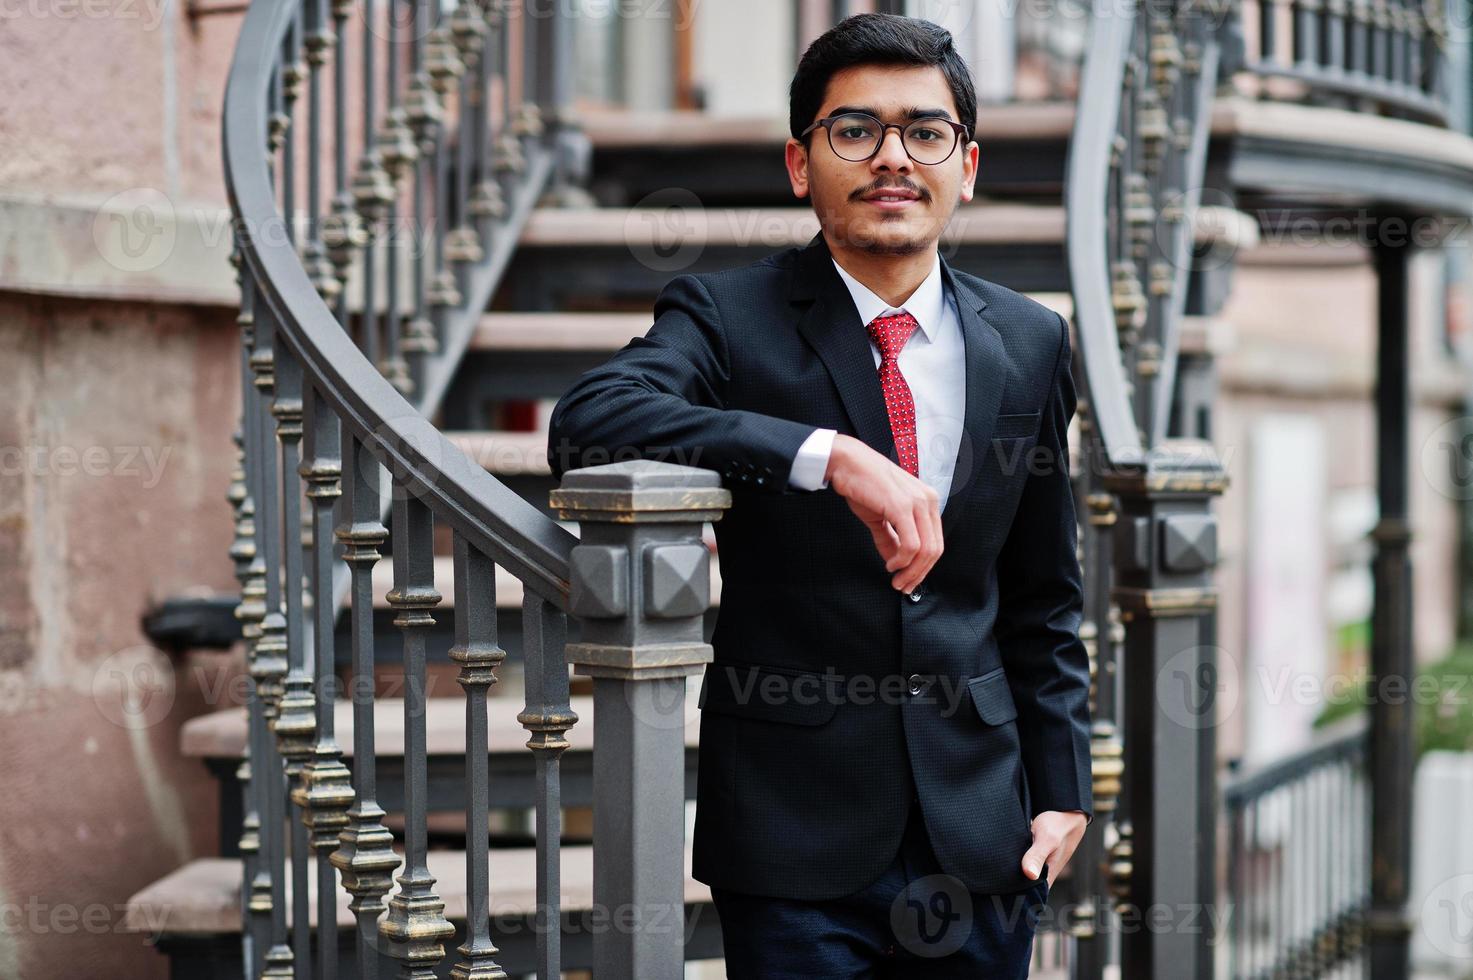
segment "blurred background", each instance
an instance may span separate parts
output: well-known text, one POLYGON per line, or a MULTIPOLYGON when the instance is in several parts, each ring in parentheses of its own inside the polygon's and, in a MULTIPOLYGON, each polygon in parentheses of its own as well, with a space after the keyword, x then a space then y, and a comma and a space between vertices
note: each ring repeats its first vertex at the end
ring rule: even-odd
MULTIPOLYGON (((1039 925, 1036 976, 1473 976, 1473 574, 1469 213, 1473 208, 1466 0, 1233 0, 1212 5, 963 0, 482 0, 0 0, 0 679, 0 978, 251 976, 296 965, 296 976, 356 975, 355 919, 340 893, 339 967, 318 959, 317 906, 287 898, 285 882, 327 881, 347 801, 311 789, 349 784, 326 760, 376 754, 385 828, 435 868, 455 936, 435 968, 446 976, 465 937, 467 826, 486 825, 492 888, 533 893, 539 806, 561 812, 566 973, 585 976, 595 953, 573 914, 594 896, 593 680, 562 647, 581 631, 568 555, 590 518, 549 504, 546 415, 570 381, 649 328, 652 299, 672 276, 738 266, 810 240, 819 226, 786 183, 787 87, 804 47, 841 17, 872 10, 926 18, 951 29, 979 91, 977 200, 959 210, 940 247, 953 266, 1028 293, 1072 322, 1081 402, 1072 430, 1093 673, 1096 820, 1039 925), (466 764, 465 698, 489 685, 463 657, 476 609, 492 617, 498 682, 490 688, 490 792, 466 764), (1190 907, 1217 925, 1204 937, 1181 920, 1147 941, 1118 914, 1129 903, 1190 907), (415 555, 444 600, 418 633, 389 592, 415 582, 415 555), (577 709, 568 748, 526 747, 528 710, 577 709), (450 488, 396 511, 391 492, 419 482, 450 488), (355 708, 380 743, 347 747, 355 708), (544 772, 559 757, 566 776, 560 806, 544 772), (384 561, 343 561, 379 540, 384 561), (333 538, 349 524, 393 537, 333 538), (461 564, 457 543, 498 567, 461 564), (369 692, 326 695, 328 678, 369 692), (280 717, 306 719, 296 744, 280 717)), ((685 883, 687 976, 721 976, 719 933, 702 884, 685 883)), ((522 905, 491 930, 513 976, 549 963, 522 905)), ((686 725, 685 772, 647 773, 632 742, 608 758, 693 799, 696 727, 686 725)), ((711 555, 709 602, 679 615, 708 640, 720 607, 719 555, 711 555)), ((695 532, 714 550, 712 522, 696 513, 695 532)), ((690 718, 701 677, 685 670, 690 718)))

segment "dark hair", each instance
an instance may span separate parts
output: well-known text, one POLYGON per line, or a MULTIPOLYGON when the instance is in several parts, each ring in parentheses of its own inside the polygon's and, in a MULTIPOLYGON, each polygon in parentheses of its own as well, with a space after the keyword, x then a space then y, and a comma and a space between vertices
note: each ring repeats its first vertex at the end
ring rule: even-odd
POLYGON ((790 85, 790 131, 795 139, 813 122, 821 108, 829 81, 837 72, 855 65, 880 64, 939 67, 948 80, 959 116, 958 121, 971 133, 975 130, 976 95, 969 68, 955 48, 950 31, 924 19, 881 13, 862 13, 848 17, 813 41, 803 55, 790 85))

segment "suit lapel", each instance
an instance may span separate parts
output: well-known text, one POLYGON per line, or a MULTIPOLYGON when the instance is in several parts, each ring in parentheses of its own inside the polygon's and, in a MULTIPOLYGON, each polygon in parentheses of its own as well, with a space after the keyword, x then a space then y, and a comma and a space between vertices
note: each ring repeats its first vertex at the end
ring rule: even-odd
POLYGON ((790 291, 790 303, 809 303, 798 324, 799 332, 818 354, 831 376, 858 438, 879 452, 897 460, 888 415, 867 335, 852 297, 834 266, 826 243, 820 233, 800 255, 790 291))
MULTIPOLYGON (((889 419, 869 343, 853 299, 833 265, 827 244, 819 233, 800 254, 790 289, 790 303, 808 305, 800 316, 798 331, 818 354, 832 378, 857 437, 892 460, 897 460, 889 419)), ((966 367, 964 422, 947 504, 942 512, 943 534, 949 536, 982 467, 1004 391, 1008 365, 1000 334, 982 314, 988 303, 955 275, 943 257, 941 261, 944 283, 956 301, 963 337, 966 367)))
POLYGON ((988 303, 969 286, 956 277, 943 256, 941 261, 943 278, 956 302, 963 337, 966 367, 964 420, 949 492, 949 501, 942 513, 943 539, 950 540, 956 523, 983 467, 1006 385, 1009 364, 998 329, 982 314, 988 303))

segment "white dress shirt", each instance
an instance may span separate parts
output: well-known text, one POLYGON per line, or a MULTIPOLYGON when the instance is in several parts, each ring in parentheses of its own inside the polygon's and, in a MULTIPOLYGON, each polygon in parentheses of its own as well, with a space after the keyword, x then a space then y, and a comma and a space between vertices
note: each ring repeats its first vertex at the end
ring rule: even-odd
MULTIPOLYGON (((939 253, 932 270, 901 308, 893 308, 834 261, 835 268, 849 290, 860 317, 853 327, 868 334, 867 325, 877 316, 908 312, 919 324, 896 359, 915 401, 919 478, 938 492, 941 510, 946 506, 963 426, 965 403, 965 349, 955 299, 944 289, 939 253)), ((816 429, 800 446, 789 477, 789 485, 797 489, 816 490, 827 487, 826 474, 836 429, 816 429)), ((871 338, 869 344, 877 373, 883 357, 871 338)))

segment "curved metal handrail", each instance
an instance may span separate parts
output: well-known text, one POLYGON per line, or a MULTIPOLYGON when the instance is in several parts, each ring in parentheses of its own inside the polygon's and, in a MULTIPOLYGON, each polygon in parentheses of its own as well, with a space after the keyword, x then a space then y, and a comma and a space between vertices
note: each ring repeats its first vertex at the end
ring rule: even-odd
POLYGON ((436 515, 540 596, 566 609, 569 555, 578 538, 495 479, 433 426, 376 368, 345 333, 317 291, 287 235, 269 233, 285 226, 273 194, 266 143, 268 128, 268 93, 276 55, 292 22, 292 5, 256 2, 246 12, 227 83, 223 127, 225 180, 246 279, 259 287, 254 314, 269 313, 302 365, 305 375, 352 433, 411 491, 427 503, 436 515))
POLYGON ((1109 229, 1109 166, 1118 124, 1126 66, 1136 26, 1133 4, 1111 16, 1093 18, 1080 83, 1081 98, 1067 152, 1065 184, 1066 248, 1074 306, 1074 317, 1088 390, 1090 408, 1107 462, 1113 466, 1141 458, 1142 448, 1133 413, 1125 367, 1121 359, 1112 300, 1107 240, 1109 229), (1085 98, 1091 101, 1088 112, 1084 108, 1085 98))

